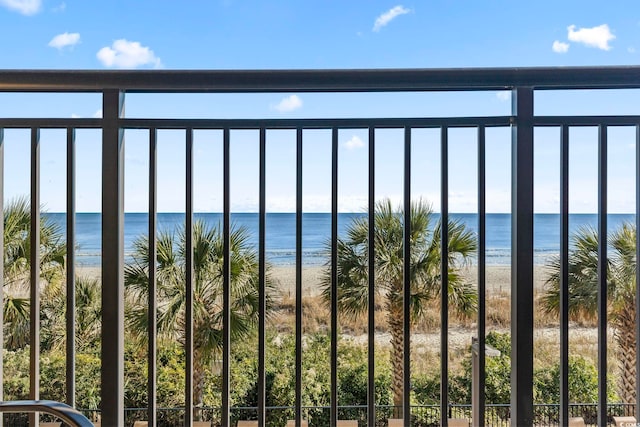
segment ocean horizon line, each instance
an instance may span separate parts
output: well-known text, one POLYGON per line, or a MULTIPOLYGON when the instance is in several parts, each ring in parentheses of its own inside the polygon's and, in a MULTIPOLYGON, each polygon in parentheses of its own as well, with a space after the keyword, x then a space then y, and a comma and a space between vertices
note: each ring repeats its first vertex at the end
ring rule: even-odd
MULTIPOLYGON (((296 259, 296 216, 294 212, 266 212, 266 251, 271 263, 278 265, 291 265, 296 259)), ((327 240, 331 235, 331 213, 303 212, 302 243, 303 265, 322 264, 325 260, 327 240)), ((512 214, 508 213, 486 213, 486 260, 488 264, 505 265, 510 263, 512 214)), ((76 255, 86 264, 98 265, 101 251, 102 229, 102 217, 100 212, 75 214, 76 255)), ((549 256, 559 253, 560 239, 560 214, 534 213, 534 251, 536 264, 545 264, 549 256)), ((148 212, 124 212, 124 252, 127 259, 133 255, 135 239, 148 234, 148 212)), ((248 243, 257 249, 259 230, 259 212, 231 212, 231 222, 247 230, 248 243)), ((185 212, 157 212, 157 233, 174 232, 184 226, 185 212)), ((570 214, 570 235, 584 227, 596 227, 598 218, 596 214, 570 214)), ((475 235, 478 231, 478 213, 450 213, 449 218, 462 223, 475 235)), ((366 217, 367 213, 342 213, 338 212, 338 236, 344 236, 353 219, 366 217)), ((622 224, 636 221, 636 215, 610 213, 608 217, 609 230, 614 230, 622 224)), ((223 217, 222 212, 194 212, 194 218, 210 224, 220 223, 223 217)), ((67 213, 44 213, 64 231, 67 213)), ((440 217, 440 213, 435 213, 434 224, 440 217)))

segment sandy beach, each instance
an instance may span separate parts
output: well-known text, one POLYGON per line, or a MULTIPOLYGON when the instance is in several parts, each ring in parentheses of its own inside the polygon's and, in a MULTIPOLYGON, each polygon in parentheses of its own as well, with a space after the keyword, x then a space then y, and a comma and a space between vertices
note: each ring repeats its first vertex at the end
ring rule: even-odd
MULTIPOLYGON (((504 265, 492 265, 486 267, 486 287, 488 292, 510 292, 511 278, 510 266, 504 265)), ((326 270, 324 267, 314 266, 303 266, 302 270, 303 296, 314 296, 318 294, 322 277, 326 270)), ((296 275, 296 270, 294 266, 276 266, 271 269, 274 278, 278 280, 282 292, 287 295, 295 295, 296 283, 295 279, 296 275)), ((537 265, 534 269, 534 279, 536 290, 542 290, 547 277, 546 267, 537 265)), ((476 266, 470 266, 464 268, 464 276, 470 283, 477 284, 478 280, 477 276, 478 274, 476 266)))
MULTIPOLYGON (((510 265, 491 265, 486 267, 486 278, 487 296, 496 295, 503 299, 509 294, 511 285, 510 278, 510 265)), ((296 281, 296 266, 275 266, 271 268, 272 277, 278 282, 282 297, 288 299, 295 297, 296 281)), ((326 268, 321 266, 302 266, 302 279, 303 297, 314 297, 320 294, 322 277, 326 272, 326 268)), ((458 325, 454 321, 450 326, 448 336, 451 351, 458 351, 466 348, 471 341, 471 337, 476 335, 475 322, 465 326, 458 325)), ((440 344, 440 334, 438 330, 412 333, 412 341, 416 351, 420 353, 436 351, 440 344)), ((588 327, 580 327, 575 324, 572 328, 572 334, 579 344, 576 350, 587 352, 593 350, 597 341, 597 329, 588 327)), ((559 329, 554 325, 539 325, 536 329, 535 334, 538 345, 548 344, 555 348, 559 338, 559 329)), ((536 292, 542 291, 548 274, 544 266, 534 266, 534 280, 536 292)), ((360 332, 351 331, 342 335, 344 339, 363 344, 367 342, 368 336, 360 332)), ((99 267, 84 267, 77 267, 77 274, 92 277, 100 276, 101 272, 99 267)), ((464 269, 464 276, 471 284, 477 284, 477 266, 469 266, 464 269)), ((376 341, 380 346, 390 346, 390 335, 385 331, 376 332, 376 341)), ((499 332, 509 332, 508 323, 500 326, 495 325, 487 329, 499 332)))
MULTIPOLYGON (((494 292, 501 293, 510 291, 511 279, 510 266, 506 265, 491 265, 486 267, 486 282, 487 292, 494 292)), ((276 280, 283 295, 288 296, 294 296, 296 287, 296 270, 295 266, 273 266, 271 270, 272 277, 276 280)), ((303 266, 302 271, 302 282, 303 296, 315 296, 319 294, 320 285, 322 278, 326 271, 326 268, 321 266, 303 266)), ((534 271, 534 280, 536 289, 540 290, 544 288, 544 284, 547 277, 547 272, 545 266, 535 266, 534 271)), ((90 266, 80 266, 76 269, 78 275, 85 276, 94 277, 102 275, 100 267, 90 266)), ((471 284, 478 284, 477 271, 477 266, 469 266, 464 268, 464 276, 471 284)))

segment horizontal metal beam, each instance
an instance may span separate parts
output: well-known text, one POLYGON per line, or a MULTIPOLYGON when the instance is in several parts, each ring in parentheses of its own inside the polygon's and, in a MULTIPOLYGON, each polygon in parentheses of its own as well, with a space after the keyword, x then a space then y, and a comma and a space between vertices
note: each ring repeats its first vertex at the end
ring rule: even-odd
POLYGON ((564 125, 571 126, 597 126, 601 125, 612 126, 636 126, 640 121, 640 115, 621 115, 617 116, 601 115, 597 115, 595 116, 534 116, 534 126, 560 126, 564 125))
MULTIPOLYGON (((414 128, 427 127, 438 128, 444 125, 451 127, 472 127, 483 126, 487 127, 510 126, 511 122, 511 116, 494 116, 492 117, 445 117, 423 118, 338 118, 308 119, 165 119, 143 118, 120 119, 120 126, 127 129, 179 129, 192 128, 196 130, 201 129, 221 129, 225 128, 236 129, 289 129, 294 130, 298 128, 313 129, 330 129, 337 126, 342 129, 375 127, 379 129, 386 128, 403 128, 407 126, 414 128)), ((30 128, 36 126, 42 129, 67 128, 101 128, 102 119, 40 118, 0 118, 0 127, 8 129, 13 128, 30 128)))
MULTIPOLYGON (((376 129, 393 128, 401 129, 407 126, 414 128, 438 128, 445 126, 450 128, 505 127, 509 126, 514 122, 512 116, 491 116, 487 117, 437 117, 389 118, 345 118, 257 119, 192 119, 130 118, 120 119, 120 126, 127 129, 180 129, 191 128, 195 130, 204 129, 252 129, 257 130, 261 128, 272 129, 330 129, 337 126, 341 129, 376 127, 376 129)), ((640 115, 586 115, 584 116, 534 116, 534 126, 546 127, 567 125, 572 126, 635 126, 640 123, 640 115)), ((6 129, 19 128, 62 129, 70 127, 77 129, 101 129, 102 119, 54 118, 0 118, 0 127, 6 129)))
POLYGON ((108 89, 131 92, 336 92, 473 90, 507 90, 519 86, 543 89, 640 88, 640 66, 616 66, 612 67, 555 67, 440 69, 288 70, 4 70, 0 71, 0 91, 29 92, 98 92, 108 89))

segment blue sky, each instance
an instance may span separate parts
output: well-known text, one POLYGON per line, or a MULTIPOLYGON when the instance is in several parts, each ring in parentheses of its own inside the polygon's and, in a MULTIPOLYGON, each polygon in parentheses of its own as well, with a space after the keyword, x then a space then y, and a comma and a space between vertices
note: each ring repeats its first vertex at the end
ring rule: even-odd
MULTIPOLYGON (((640 8, 636 1, 619 1, 606 5, 596 1, 528 2, 500 1, 424 1, 420 2, 350 1, 146 1, 0 0, 1 49, 0 69, 210 69, 407 68, 637 65, 640 61, 640 8)), ((197 95, 127 95, 127 117, 384 117, 502 115, 510 113, 509 93, 479 93, 319 94, 197 95)), ((100 117, 100 98, 94 94, 59 95, 51 94, 0 94, 0 115, 11 117, 100 117)), ((640 114, 637 91, 609 92, 538 93, 535 100, 537 114, 640 114)), ((267 206, 270 211, 291 211, 294 206, 294 133, 273 131, 268 134, 267 206)), ((366 205, 366 131, 362 130, 340 131, 340 211, 360 211, 366 205)), ((476 203, 475 132, 461 128, 450 132, 450 211, 474 212, 476 203)), ((594 212, 596 201, 596 131, 588 129, 571 129, 571 211, 594 212)), ((634 211, 634 130, 624 128, 610 130, 610 210, 617 213, 634 211)), ((257 210, 257 131, 232 133, 232 207, 236 212, 257 210)), ((218 211, 222 208, 220 132, 196 133, 196 211, 218 211)), ((159 135, 159 211, 184 210, 184 132, 166 132, 159 135)), ((304 204, 307 211, 329 211, 329 133, 305 132, 305 175, 304 204)), ((558 212, 558 129, 536 130, 536 211, 558 212)), ((439 207, 439 137, 436 131, 414 131, 412 192, 439 207)), ((78 211, 100 211, 100 135, 94 131, 78 131, 78 211)), ((42 130, 42 200, 49 211, 64 211, 64 132, 42 130)), ((497 129, 488 133, 488 210, 495 212, 509 211, 509 130, 497 129)), ((401 131, 378 131, 377 196, 401 201, 401 131)), ((146 210, 146 132, 126 131, 126 210, 146 210)), ((5 198, 28 193, 27 131, 5 131, 5 198)))

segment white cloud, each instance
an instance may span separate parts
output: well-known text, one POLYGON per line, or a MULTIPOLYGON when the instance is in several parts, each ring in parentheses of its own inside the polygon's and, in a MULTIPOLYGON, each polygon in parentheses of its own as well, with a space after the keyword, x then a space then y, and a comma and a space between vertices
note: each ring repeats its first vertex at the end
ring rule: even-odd
POLYGON ((39 12, 41 8, 41 0, 0 0, 0 5, 1 5, 11 10, 13 10, 25 15, 33 15, 39 12))
POLYGON ((66 7, 66 3, 64 1, 57 6, 52 9, 52 11, 56 13, 65 11, 66 7))
POLYGON ((66 32, 61 34, 57 35, 49 42, 49 46, 60 50, 64 48, 76 45, 80 40, 80 33, 70 33, 66 32))
MULTIPOLYGON (((99 109, 90 116, 93 118, 102 118, 103 112, 103 111, 101 108, 99 109)), ((71 118, 81 118, 84 116, 75 113, 71 113, 71 118)))
POLYGON ((124 39, 115 40, 111 47, 104 47, 98 51, 96 56, 104 66, 115 68, 136 68, 144 66, 150 66, 154 68, 160 68, 162 65, 161 61, 149 47, 143 46, 138 42, 131 42, 124 39))
POLYGON ((361 138, 357 137, 359 136, 353 135, 345 144, 346 148, 350 150, 352 150, 364 147, 364 143, 361 138))
POLYGON ((411 10, 406 8, 401 5, 398 5, 380 15, 375 21, 373 28, 373 31, 376 32, 380 31, 380 29, 389 24, 392 20, 401 15, 409 13, 411 10))
POLYGON ((512 100, 511 99, 511 92, 509 91, 500 91, 496 93, 497 100, 498 99, 505 102, 508 101, 512 100))
POLYGON ((554 41, 552 46, 552 50, 557 53, 564 53, 568 52, 570 45, 567 43, 561 42, 557 40, 555 41, 554 41))
POLYGON ((636 49, 633 47, 628 47, 627 51, 632 54, 636 52, 636 49))
POLYGON ((277 104, 271 105, 271 108, 278 111, 282 113, 286 112, 290 112, 298 109, 302 107, 303 103, 301 99, 296 95, 292 95, 283 99, 277 104))
POLYGON ((609 50, 612 48, 608 43, 617 37, 612 34, 607 24, 602 24, 602 25, 590 28, 582 28, 576 29, 576 25, 570 25, 568 28, 568 39, 574 42, 581 43, 589 47, 597 48, 603 50, 609 50))

